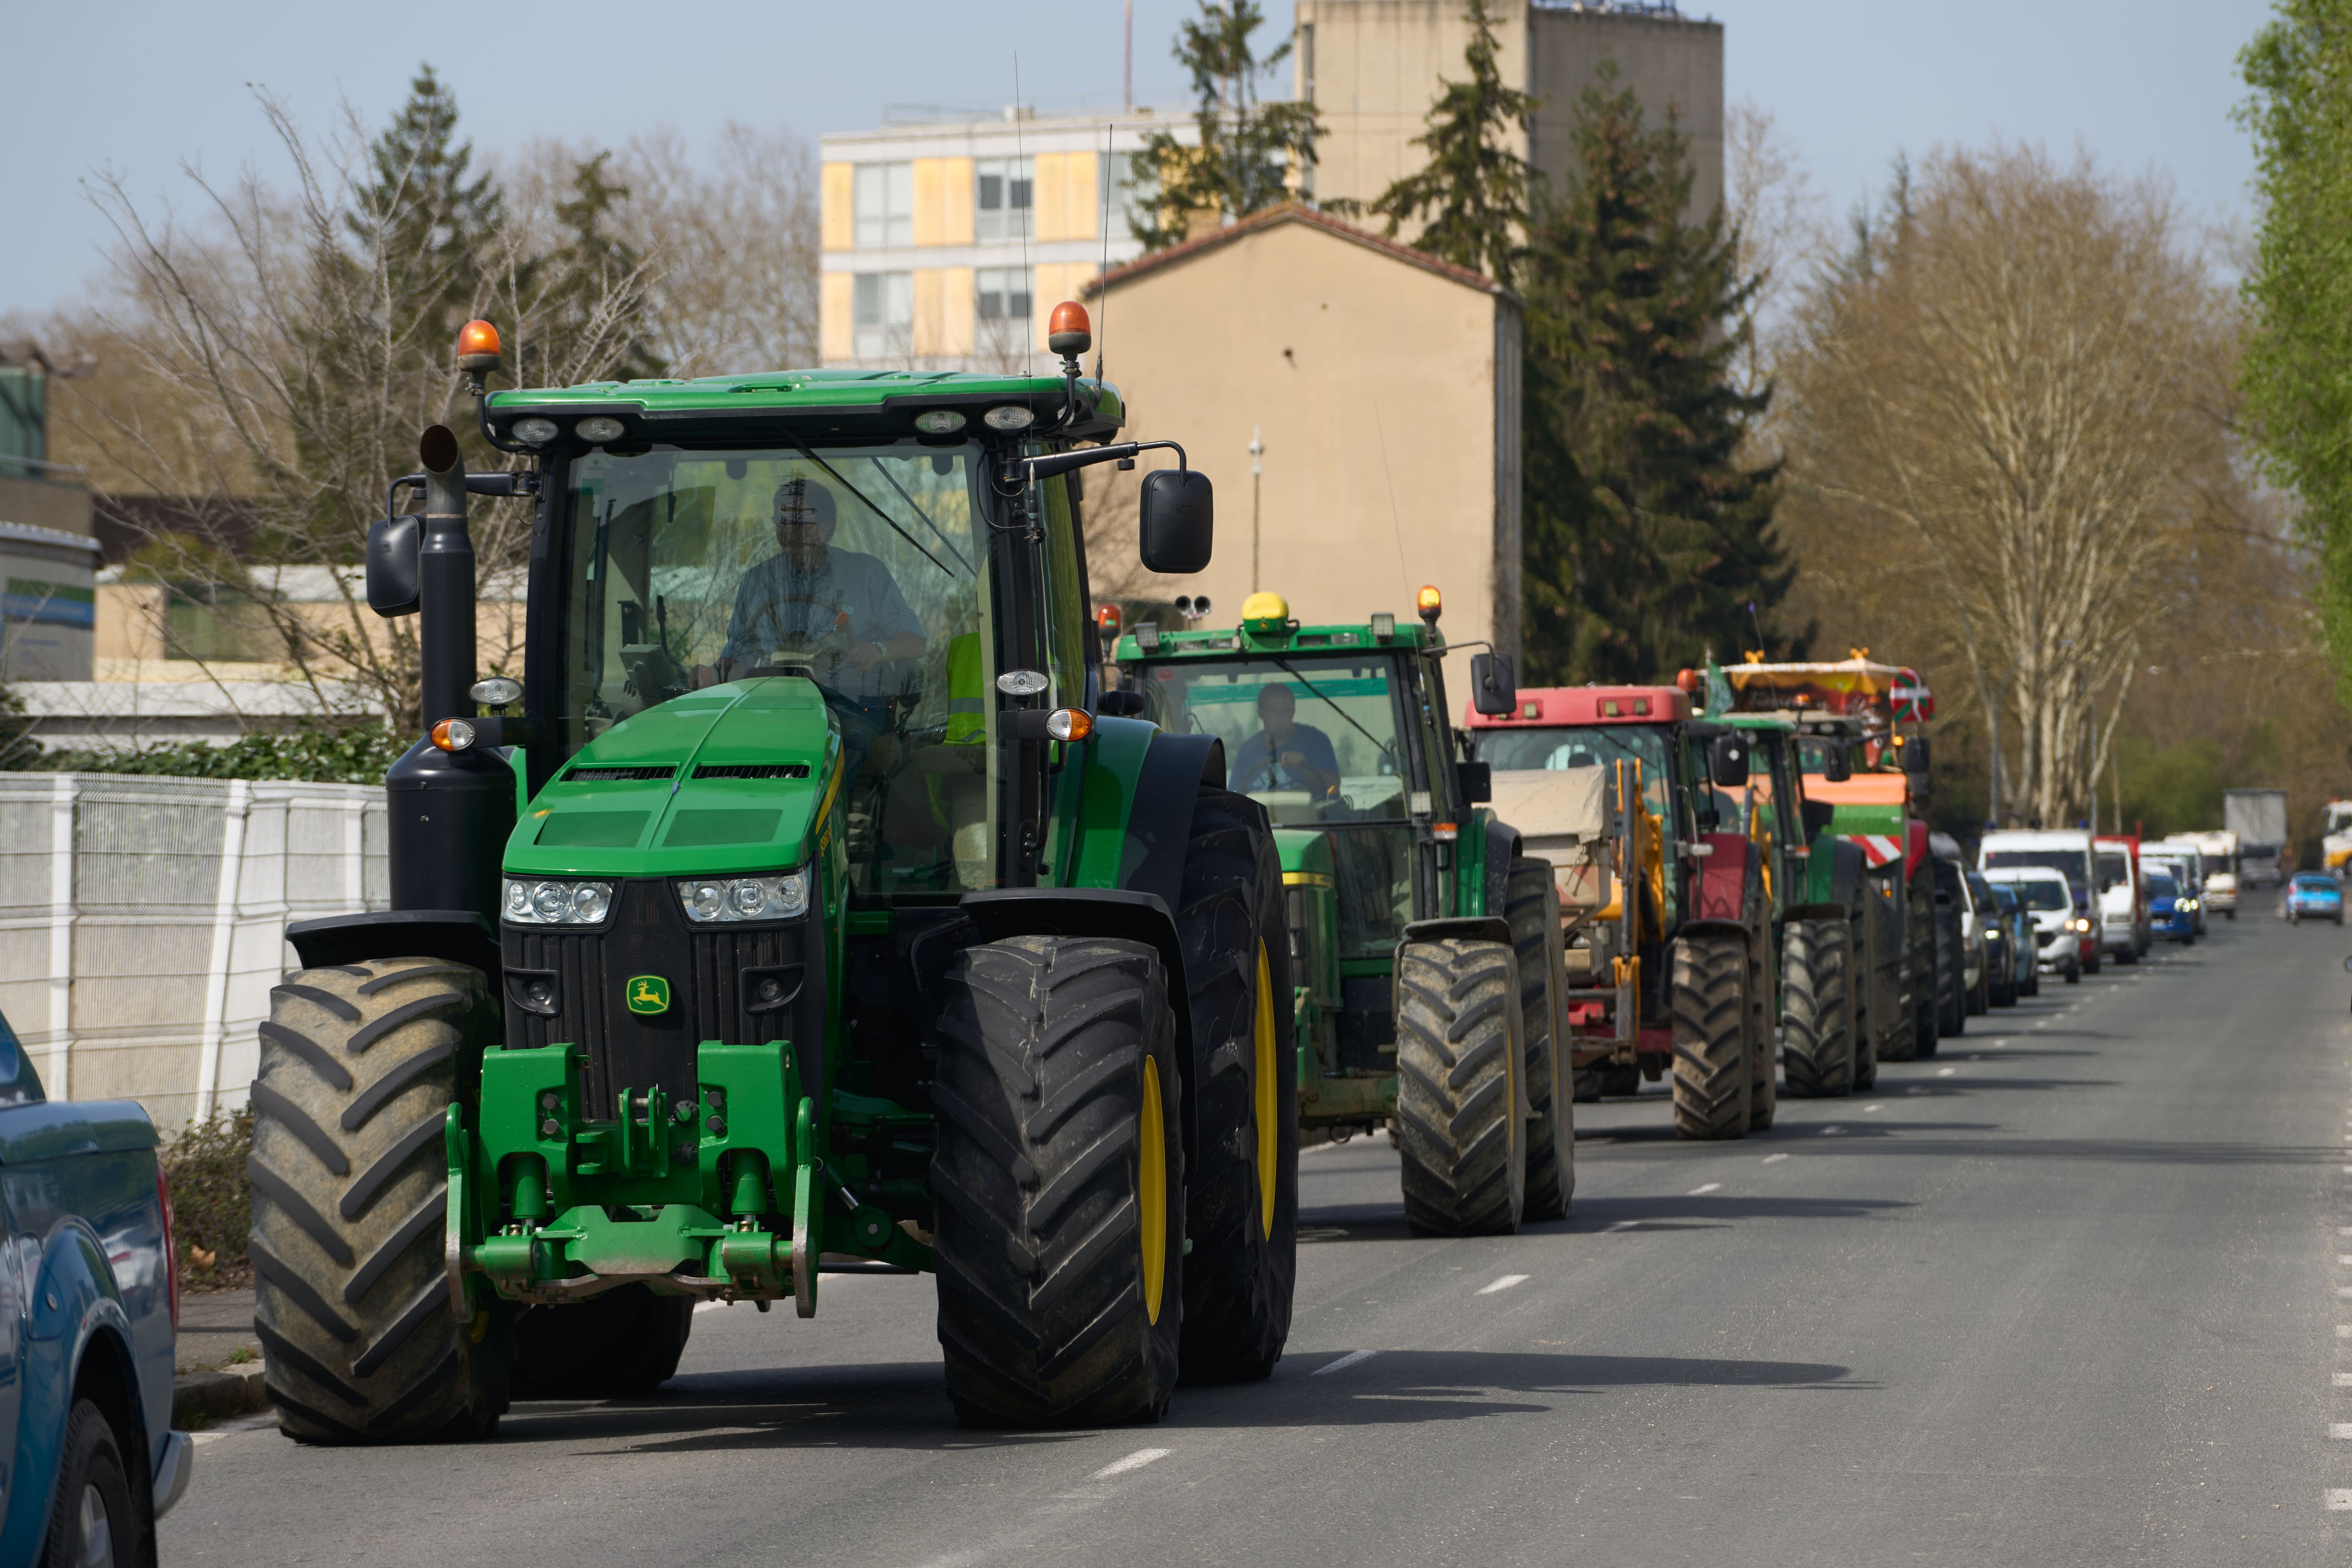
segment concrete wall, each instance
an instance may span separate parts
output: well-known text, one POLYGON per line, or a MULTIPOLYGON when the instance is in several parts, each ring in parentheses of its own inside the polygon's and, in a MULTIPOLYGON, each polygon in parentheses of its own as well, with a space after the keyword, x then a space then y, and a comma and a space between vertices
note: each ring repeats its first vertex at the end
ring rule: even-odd
POLYGON ((269 989, 296 961, 282 935, 289 920, 389 906, 384 791, 380 787, 165 779, 98 774, 0 774, 0 1007, 56 1099, 136 1098, 167 1134, 213 1104, 241 1104, 258 1065, 257 1024, 267 1016, 269 989))
MULTIPOLYGON (((1496 0, 1492 8, 1502 76, 1541 100, 1526 134, 1513 131, 1511 147, 1555 181, 1573 170, 1570 136, 1578 99, 1604 59, 1616 59, 1622 81, 1635 90, 1649 126, 1662 125, 1671 109, 1690 139, 1695 176, 1689 216, 1703 219, 1723 191, 1723 26, 1684 17, 1528 5, 1526 0, 1496 0)), ((1390 183, 1422 167, 1425 155, 1410 142, 1426 129, 1426 114, 1447 81, 1464 79, 1469 33, 1457 0, 1297 0, 1300 47, 1294 53, 1294 91, 1315 100, 1328 130, 1312 184, 1316 199, 1376 200, 1390 183)))
MULTIPOLYGON (((1435 582, 1447 595, 1446 632, 1457 642, 1490 638, 1509 648, 1517 633, 1517 318, 1516 302, 1486 287, 1297 216, 1244 224, 1222 237, 1113 275, 1101 313, 1108 374, 1130 402, 1129 436, 1177 439, 1216 486, 1216 552, 1210 570, 1194 577, 1146 577, 1137 598, 1209 593, 1213 624, 1235 622, 1252 584, 1252 435, 1264 443, 1256 585, 1284 594, 1301 621, 1358 621, 1381 609, 1409 618, 1418 587, 1435 582)), ((1115 582, 1132 561, 1090 560, 1097 583, 1115 582)))

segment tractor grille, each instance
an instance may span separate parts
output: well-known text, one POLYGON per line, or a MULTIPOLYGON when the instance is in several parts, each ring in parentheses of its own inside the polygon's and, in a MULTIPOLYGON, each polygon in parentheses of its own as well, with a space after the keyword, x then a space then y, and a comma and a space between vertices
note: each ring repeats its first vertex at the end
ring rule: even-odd
POLYGON ((779 926, 689 927, 667 879, 620 882, 614 913, 604 930, 579 932, 506 925, 501 932, 507 988, 506 1044, 510 1050, 566 1042, 587 1052, 584 1107, 593 1118, 614 1119, 619 1089, 662 1088, 674 1100, 698 1093, 697 1051, 704 1040, 742 1044, 793 1040, 807 1093, 820 1087, 825 1009, 822 925, 811 919, 779 926), (629 1011, 623 998, 632 977, 650 975, 668 980, 672 997, 667 1012, 650 1017, 629 1011), (524 987, 541 975, 554 978, 555 1010, 551 1017, 518 1004, 524 987), (782 1004, 760 1007, 755 988, 772 977, 782 983, 782 1004))

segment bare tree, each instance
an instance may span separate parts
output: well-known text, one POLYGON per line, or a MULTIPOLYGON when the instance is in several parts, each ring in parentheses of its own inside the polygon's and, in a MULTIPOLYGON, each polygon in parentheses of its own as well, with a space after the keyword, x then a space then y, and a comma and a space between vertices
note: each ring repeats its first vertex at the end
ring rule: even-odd
MULTIPOLYGON (((414 469, 417 432, 445 422, 472 440, 472 408, 451 365, 453 323, 434 304, 458 287, 457 306, 499 322, 509 359, 556 382, 590 380, 639 348, 654 267, 621 247, 591 244, 588 229, 551 246, 553 186, 524 193, 459 265, 444 253, 446 235, 402 209, 408 170, 369 168, 369 138, 347 105, 325 139, 306 135, 279 99, 261 95, 262 112, 294 172, 290 190, 278 191, 249 172, 226 185, 184 165, 201 223, 141 206, 118 174, 100 175, 92 198, 114 226, 113 294, 90 320, 126 378, 151 394, 135 402, 85 400, 71 411, 79 434, 130 487, 170 502, 171 526, 142 525, 151 569, 219 601, 247 605, 267 622, 271 648, 330 712, 329 681, 352 680, 404 730, 417 724, 415 622, 380 621, 367 611, 355 566, 367 525, 383 513, 388 480, 414 469), (289 591, 288 570, 303 574, 310 598, 289 591), (232 553, 221 542, 233 530, 248 548, 232 553)), ((490 574, 513 570, 527 549, 528 517, 520 503, 502 502, 477 511, 476 554, 490 574)), ((514 653, 489 649, 494 667, 514 653)), ((494 455, 475 444, 477 465, 494 455)))
POLYGON ((1812 602, 1838 606, 1846 621, 1902 629, 1908 649, 1940 640, 1958 652, 1981 713, 2012 716, 1995 762, 2011 808, 2055 823, 2087 810, 2136 669, 2181 602, 2200 538, 2253 528, 2231 435, 2234 319, 2160 185, 2114 180, 2084 161, 2058 168, 2035 150, 1997 146, 1984 153, 1940 152, 1920 167, 1895 225, 1810 292, 1789 370, 1795 403, 1789 428, 1796 497, 1782 517, 1806 562, 1812 602))
POLYGON ((1829 247, 1824 204, 1773 116, 1752 100, 1743 99, 1727 107, 1726 121, 1727 219, 1736 238, 1738 275, 1757 280, 1754 288, 1743 297, 1738 318, 1746 341, 1732 367, 1741 393, 1754 395, 1770 385, 1788 337, 1790 310, 1811 269, 1829 247))

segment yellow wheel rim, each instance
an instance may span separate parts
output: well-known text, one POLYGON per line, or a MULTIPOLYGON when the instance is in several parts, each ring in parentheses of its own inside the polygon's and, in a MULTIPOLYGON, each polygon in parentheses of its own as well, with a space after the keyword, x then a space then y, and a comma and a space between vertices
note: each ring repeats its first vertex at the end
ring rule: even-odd
POLYGON ((1276 1193, 1279 1136, 1279 1064, 1277 1061, 1275 1006, 1266 949, 1262 942, 1257 957, 1255 1049, 1255 1096, 1257 1139, 1257 1166, 1261 1199, 1262 1235, 1271 1236, 1276 1193))
POLYGON ((1156 1324, 1160 1309, 1165 1281, 1168 1227, 1168 1191, 1162 1102, 1156 1062, 1146 1057, 1140 1117, 1139 1199, 1141 1208, 1141 1240, 1144 1295, 1148 1320, 1156 1324))

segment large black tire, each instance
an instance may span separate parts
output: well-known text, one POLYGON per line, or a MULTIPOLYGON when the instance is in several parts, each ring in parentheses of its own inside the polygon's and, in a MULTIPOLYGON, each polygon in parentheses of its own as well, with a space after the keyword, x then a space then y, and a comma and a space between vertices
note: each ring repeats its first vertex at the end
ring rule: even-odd
POLYGON ((1936 1031, 1938 1038, 1957 1037, 1964 1032, 1969 1011, 1963 946, 1957 931, 1948 929, 1939 917, 1936 950, 1936 1031))
POLYGON ((1553 1030, 1561 1018, 1555 1006, 1559 988, 1565 983, 1557 888, 1549 862, 1521 857, 1510 862, 1504 911, 1512 933, 1517 973, 1529 1111, 1524 1220, 1541 1221, 1564 1218, 1570 1210, 1575 1183, 1572 1092, 1559 1066, 1568 1061, 1565 1040, 1554 1051, 1553 1030))
POLYGON ((520 1314, 516 1325, 516 1354, 512 1385, 515 1398, 582 1399, 636 1398, 650 1395, 675 1374, 692 1331, 694 1301, 688 1297, 656 1295, 644 1285, 627 1285, 579 1302, 533 1308, 520 1314))
POLYGON ((1187 1162, 1187 1257, 1181 1365, 1186 1383, 1247 1381, 1269 1376, 1287 1340, 1296 1273, 1297 1188, 1297 1056, 1287 932, 1280 864, 1263 808, 1244 795, 1203 789, 1196 798, 1178 915, 1192 1036, 1186 1058, 1194 1139, 1187 1162))
POLYGON ((960 1419, 971 1426, 1104 1425, 1160 1417, 1178 1380, 1184 1267, 1181 1071, 1164 971, 1156 950, 1141 943, 1099 938, 1024 936, 972 946, 956 956, 942 979, 937 1032, 940 1051, 932 1093, 939 1134, 930 1179, 937 1202, 938 1334, 944 1351, 947 1389, 960 1419))
POLYGON ((1783 1071, 1789 1093, 1799 1098, 1843 1097, 1855 1088, 1855 1019, 1851 982, 1853 971, 1851 925, 1843 919, 1791 920, 1784 929, 1782 987, 1783 1027, 1783 1071))
POLYGON ((285 1434, 305 1443, 353 1444, 488 1437, 509 1403, 512 1312, 486 1306, 462 1323, 453 1312, 443 1252, 447 1189, 444 1131, 447 1108, 478 1081, 481 1051, 499 1033, 499 1015, 481 971, 439 959, 411 957, 305 969, 272 990, 271 1019, 261 1025, 260 1071, 250 1091, 254 1113, 249 1251, 256 1281, 256 1332, 263 1347, 267 1387, 285 1434))
POLYGON ((1744 1137, 1748 1130, 1752 1093, 1748 985, 1748 960, 1744 940, 1730 935, 1706 934, 1678 938, 1673 946, 1671 1009, 1674 1037, 1673 1098, 1675 1130, 1682 1137, 1717 1140, 1744 1137))
POLYGON ((98 1404, 83 1397, 72 1405, 66 1426, 47 1537, 39 1561, 41 1568, 85 1568, 86 1564, 151 1565, 155 1562, 152 1516, 136 1501, 137 1494, 115 1433, 98 1404))
POLYGON ((1520 1114, 1522 1060, 1514 953, 1502 943, 1452 938, 1402 945, 1395 984, 1399 1107, 1395 1122, 1406 1219, 1417 1232, 1447 1236, 1511 1234, 1522 1221, 1525 1202, 1526 1125, 1520 1114))
POLYGON ((1772 1125, 1777 1113, 1777 1048, 1778 1030, 1771 1015, 1772 977, 1768 968, 1770 951, 1769 936, 1761 934, 1751 953, 1748 979, 1751 1075, 1748 1125, 1749 1133, 1768 1131, 1772 1125))

